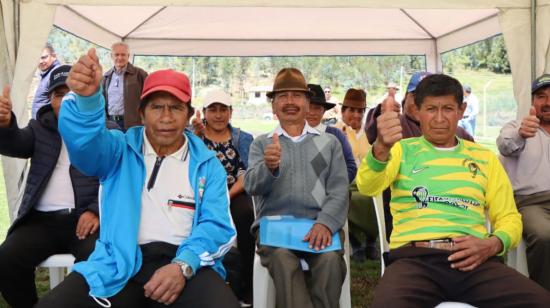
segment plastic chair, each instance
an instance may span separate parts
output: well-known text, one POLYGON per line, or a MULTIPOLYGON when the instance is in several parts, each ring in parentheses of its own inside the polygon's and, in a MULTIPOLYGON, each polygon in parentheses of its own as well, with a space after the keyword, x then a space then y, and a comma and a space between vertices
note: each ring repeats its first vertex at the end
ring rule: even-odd
MULTIPOLYGON (((254 307, 267 308, 275 308, 275 302, 276 290, 272 279, 267 269, 261 265, 260 256, 256 253, 254 258, 253 281, 254 288, 253 291, 253 295, 254 307)), ((345 279, 342 286, 341 296, 339 302, 341 308, 351 308, 350 279, 350 263, 348 227, 346 222, 344 228, 345 236, 344 251, 345 249, 344 258, 346 263, 347 271, 345 279)), ((304 271, 308 270, 307 263, 301 258, 301 264, 304 271)))
POLYGON ((526 245, 523 239, 519 243, 517 247, 513 249, 510 249, 507 255, 507 265, 515 269, 520 273, 527 277, 529 277, 527 262, 526 251, 526 245))
MULTIPOLYGON (((253 271, 253 306, 259 308, 275 308, 275 287, 272 279, 267 269, 261 265, 260 256, 255 252, 253 271)), ((346 263, 347 272, 342 287, 341 295, 339 303, 341 308, 351 308, 350 279, 350 251, 348 229, 348 223, 346 222, 343 229, 345 234, 344 252, 344 259, 346 263)), ((254 215, 255 219, 257 217, 256 206, 256 197, 252 196, 254 215)), ((302 258, 301 260, 302 270, 308 270, 307 264, 302 258)))
MULTIPOLYGON (((384 258, 384 255, 389 252, 389 244, 386 238, 386 233, 384 215, 384 211, 382 194, 373 197, 373 203, 375 207, 376 216, 379 230, 380 248, 381 254, 381 275, 382 277, 386 266, 384 258)), ((435 307, 440 308, 470 308, 475 307, 465 303, 455 302, 442 302, 435 307)))
POLYGON ((38 267, 49 268, 50 289, 52 289, 64 280, 65 274, 65 268, 68 274, 71 270, 71 269, 74 264, 75 257, 71 254, 57 254, 51 256, 41 263, 38 267))

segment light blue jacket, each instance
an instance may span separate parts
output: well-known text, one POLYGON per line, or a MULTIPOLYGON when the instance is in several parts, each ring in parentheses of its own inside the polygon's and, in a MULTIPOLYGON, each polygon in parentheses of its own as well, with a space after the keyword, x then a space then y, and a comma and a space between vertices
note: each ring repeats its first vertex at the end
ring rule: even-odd
POLYGON ((246 170, 248 167, 248 158, 250 146, 253 140, 253 136, 237 127, 233 127, 230 123, 229 127, 231 131, 232 140, 233 144, 237 146, 237 148, 240 158, 244 165, 246 170))
MULTIPOLYGON (((84 97, 71 93, 64 98, 59 119, 59 130, 68 150, 71 162, 85 174, 98 176, 102 185, 100 200, 100 235, 93 252, 87 261, 77 263, 72 269, 84 276, 90 288, 90 295, 105 298, 117 294, 140 269, 142 262, 142 254, 137 241, 139 229, 141 209, 141 196, 146 174, 142 150, 143 140, 143 126, 132 127, 125 134, 120 131, 108 131, 105 125, 105 102, 100 90, 92 96, 84 97)), ((189 179, 195 195, 195 215, 190 235, 179 247, 174 259, 188 263, 195 273, 203 266, 210 266, 225 279, 225 271, 221 262, 224 254, 230 249, 236 234, 229 210, 229 200, 226 182, 226 172, 212 150, 208 150, 201 140, 188 131, 184 131, 190 148, 189 179)))

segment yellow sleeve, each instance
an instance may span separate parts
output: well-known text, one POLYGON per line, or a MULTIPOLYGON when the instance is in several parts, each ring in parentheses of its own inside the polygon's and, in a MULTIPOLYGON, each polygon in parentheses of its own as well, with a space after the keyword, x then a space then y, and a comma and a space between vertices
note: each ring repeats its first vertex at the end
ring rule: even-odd
POLYGON ((363 159, 356 176, 356 181, 359 192, 364 195, 371 196, 375 196, 379 194, 390 185, 393 183, 399 171, 402 155, 402 147, 400 141, 391 148, 389 158, 387 162, 383 162, 376 159, 373 155, 372 148, 363 159))
POLYGON ((519 242, 521 238, 523 229, 521 217, 517 209, 514 198, 512 185, 503 167, 495 155, 491 155, 489 166, 489 178, 486 193, 486 205, 488 209, 489 218, 492 226, 492 234, 498 237, 503 242, 503 251, 498 255, 503 255, 511 248, 515 247, 519 242))

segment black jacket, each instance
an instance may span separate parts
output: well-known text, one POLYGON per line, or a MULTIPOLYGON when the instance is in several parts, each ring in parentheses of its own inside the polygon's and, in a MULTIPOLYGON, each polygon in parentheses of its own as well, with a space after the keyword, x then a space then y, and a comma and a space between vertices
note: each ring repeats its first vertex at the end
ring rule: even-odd
MULTIPOLYGON (((36 120, 31 119, 27 127, 20 129, 13 113, 9 128, 0 128, 0 154, 8 156, 26 159, 30 158, 30 168, 24 193, 17 217, 7 233, 10 233, 18 226, 38 203, 44 191, 55 168, 61 149, 61 139, 57 127, 57 119, 50 104, 44 106, 38 111, 36 120)), ((98 214, 98 197, 99 183, 98 178, 84 175, 71 165, 69 171, 74 193, 76 212, 77 216, 88 210, 98 214)))

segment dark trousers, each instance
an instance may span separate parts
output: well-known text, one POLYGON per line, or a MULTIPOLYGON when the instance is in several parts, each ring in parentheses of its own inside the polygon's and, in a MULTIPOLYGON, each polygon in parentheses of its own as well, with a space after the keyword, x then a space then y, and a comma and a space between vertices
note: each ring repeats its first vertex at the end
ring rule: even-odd
MULTIPOLYGON (((343 283, 345 279, 347 270, 344 258, 344 249, 320 253, 310 253, 262 245, 258 245, 257 252, 260 257, 261 264, 268 269, 269 273, 273 280, 276 291, 276 308, 327 308, 338 307, 343 283), (304 260, 309 266, 309 276, 302 269, 300 258, 304 260)), ((344 233, 342 230, 339 234, 342 245, 344 245, 344 233)))
POLYGON ((379 282, 376 288, 372 307, 434 307, 443 301, 454 301, 467 303, 477 307, 550 307, 550 293, 532 281, 502 263, 495 257, 489 259, 472 271, 464 272, 451 268, 448 260, 449 251, 428 248, 410 247, 394 249, 389 253, 390 265, 379 282))
POLYGON ((52 214, 33 211, 10 233, 0 247, 0 291, 7 302, 14 308, 31 307, 38 301, 35 283, 35 268, 43 261, 53 254, 72 253, 78 261, 85 260, 94 248, 98 232, 93 235, 89 235, 85 240, 79 240, 76 236, 76 226, 78 219, 75 213, 69 214, 52 214))
MULTIPOLYGON (((158 268, 170 263, 176 252, 177 246, 159 242, 142 245, 143 263, 140 270, 119 293, 108 299, 112 308, 119 307, 137 308, 144 307, 201 307, 209 308, 226 307, 235 308, 240 306, 237 300, 222 278, 213 270, 208 267, 201 268, 192 279, 186 281, 185 287, 176 301, 168 306, 145 297, 143 287, 158 268)), ((36 308, 57 308, 61 307, 96 308, 101 307, 89 294, 89 287, 81 274, 73 272, 58 286, 40 300, 36 308)))
POLYGON ((348 218, 350 243, 354 250, 360 249, 362 245, 361 237, 361 233, 365 233, 365 244, 368 246, 375 246, 378 235, 378 229, 375 209, 372 202, 372 198, 363 195, 358 191, 356 183, 352 182, 350 185, 350 200, 348 218))
POLYGON ((250 297, 252 293, 252 281, 253 265, 255 246, 255 241, 250 230, 252 224, 254 220, 254 216, 252 200, 250 196, 243 192, 231 200, 230 205, 231 214, 235 224, 237 233, 237 245, 241 259, 241 278, 242 284, 236 289, 240 289, 238 296, 242 298, 250 297))
POLYGON ((522 216, 523 226, 523 235, 526 245, 526 252, 529 274, 530 278, 545 288, 550 291, 550 193, 546 192, 542 192, 528 196, 515 196, 518 209, 522 216))

